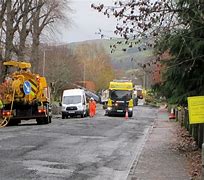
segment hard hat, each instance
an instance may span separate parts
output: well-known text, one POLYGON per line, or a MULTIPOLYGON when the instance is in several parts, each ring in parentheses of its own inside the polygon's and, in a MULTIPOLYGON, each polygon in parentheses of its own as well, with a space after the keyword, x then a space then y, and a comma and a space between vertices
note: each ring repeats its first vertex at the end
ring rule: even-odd
POLYGON ((90 99, 90 100, 94 100, 92 96, 90 99))

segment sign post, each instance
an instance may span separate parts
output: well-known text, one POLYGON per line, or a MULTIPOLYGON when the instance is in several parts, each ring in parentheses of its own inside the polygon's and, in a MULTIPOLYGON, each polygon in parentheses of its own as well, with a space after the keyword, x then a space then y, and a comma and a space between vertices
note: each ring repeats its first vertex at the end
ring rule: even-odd
POLYGON ((188 97, 188 102, 189 116, 189 120, 190 124, 195 124, 204 123, 204 96, 196 96, 194 97, 188 97))
POLYGON ((25 94, 26 95, 30 94, 31 90, 31 85, 29 81, 25 81, 23 84, 23 90, 25 94))

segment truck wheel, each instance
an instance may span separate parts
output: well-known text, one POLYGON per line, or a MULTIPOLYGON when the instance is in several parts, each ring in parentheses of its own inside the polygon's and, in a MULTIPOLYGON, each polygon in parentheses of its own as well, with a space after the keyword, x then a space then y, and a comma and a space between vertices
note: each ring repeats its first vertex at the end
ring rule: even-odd
POLYGON ((37 118, 36 121, 38 125, 44 124, 43 123, 43 122, 41 118, 37 118))
POLYGON ((53 122, 52 121, 52 117, 50 115, 49 117, 49 123, 53 122))
POLYGON ((16 126, 21 123, 21 120, 11 120, 10 122, 9 120, 8 126, 16 126))
POLYGON ((43 124, 48 124, 50 120, 49 119, 49 115, 48 117, 44 117, 43 120, 43 124))
POLYGON ((49 118, 47 117, 43 117, 45 118, 37 118, 36 121, 38 125, 47 124, 49 123, 49 118))
POLYGON ((128 117, 132 117, 133 116, 133 112, 129 112, 128 115, 128 117))
POLYGON ((106 111, 105 114, 105 116, 111 116, 111 113, 106 111))

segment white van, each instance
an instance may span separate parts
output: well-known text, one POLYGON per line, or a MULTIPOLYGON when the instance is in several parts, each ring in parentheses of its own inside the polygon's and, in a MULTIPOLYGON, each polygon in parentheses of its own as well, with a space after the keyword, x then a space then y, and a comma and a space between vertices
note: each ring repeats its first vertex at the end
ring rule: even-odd
POLYGON ((82 89, 68 89, 70 90, 65 90, 63 91, 62 100, 62 104, 61 102, 62 108, 61 110, 62 114, 62 119, 67 118, 68 118, 68 116, 72 117, 77 115, 81 115, 79 116, 84 117, 88 115, 88 105, 86 99, 85 91, 82 89))

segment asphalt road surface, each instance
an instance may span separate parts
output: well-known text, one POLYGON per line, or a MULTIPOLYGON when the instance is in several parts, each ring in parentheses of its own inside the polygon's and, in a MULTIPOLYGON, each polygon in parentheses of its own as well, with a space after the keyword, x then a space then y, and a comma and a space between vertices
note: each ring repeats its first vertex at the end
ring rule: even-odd
POLYGON ((97 115, 93 118, 81 118, 61 119, 60 116, 53 118, 52 123, 47 125, 37 125, 34 120, 28 121, 24 121, 21 125, 8 127, 0 129, 0 180, 15 180, 42 179, 53 180, 57 179, 78 180, 90 179, 97 180, 125 180, 127 177, 134 160, 138 158, 148 132, 156 116, 157 110, 153 108, 140 106, 135 107, 133 117, 127 120, 123 117, 110 117, 104 116, 104 110, 99 106, 97 111, 97 115))

